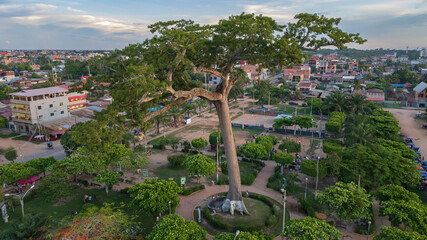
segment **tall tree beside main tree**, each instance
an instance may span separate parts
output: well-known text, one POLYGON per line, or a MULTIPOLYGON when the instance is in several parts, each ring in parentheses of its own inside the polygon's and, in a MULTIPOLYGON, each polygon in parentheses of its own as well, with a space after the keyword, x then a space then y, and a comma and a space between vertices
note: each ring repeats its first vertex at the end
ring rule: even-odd
POLYGON ((340 18, 329 18, 315 14, 302 13, 295 16, 296 22, 285 25, 280 25, 272 18, 260 15, 242 13, 219 21, 216 25, 201 25, 189 20, 159 22, 149 26, 154 36, 140 44, 133 44, 120 51, 116 51, 106 61, 111 72, 108 76, 103 77, 102 81, 110 81, 109 92, 114 100, 107 111, 109 120, 120 121, 124 124, 132 124, 137 126, 175 106, 180 105, 191 99, 198 97, 210 101, 216 107, 223 139, 229 174, 229 191, 223 207, 232 213, 236 210, 243 212, 247 212, 242 200, 240 175, 230 117, 228 102, 228 95, 239 77, 233 77, 243 70, 234 67, 239 63, 245 61, 250 64, 261 64, 265 68, 275 68, 283 65, 300 64, 304 56, 303 51, 316 50, 325 46, 335 46, 341 49, 345 48, 345 44, 353 42, 361 44, 366 41, 357 34, 345 33, 336 26, 340 23, 340 18), (196 73, 201 72, 215 75, 222 79, 216 90, 211 92, 200 87, 199 83, 192 81, 187 72, 196 73), (165 106, 156 112, 149 112, 148 109, 160 105, 165 106), (126 115, 118 114, 125 111, 126 115))

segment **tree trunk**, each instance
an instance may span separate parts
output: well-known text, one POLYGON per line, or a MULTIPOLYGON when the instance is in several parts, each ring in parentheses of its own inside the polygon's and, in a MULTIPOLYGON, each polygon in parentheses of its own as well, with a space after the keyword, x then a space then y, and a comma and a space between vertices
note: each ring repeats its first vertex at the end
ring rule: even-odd
POLYGON ((108 188, 108 185, 106 184, 105 186, 106 194, 107 196, 109 192, 108 188))
POLYGON ((158 121, 156 122, 156 126, 157 134, 161 133, 160 132, 160 121, 158 121))
POLYGON ((230 116, 228 103, 227 99, 222 99, 222 100, 214 102, 217 112, 218 116, 223 139, 226 157, 227 161, 229 182, 229 190, 225 201, 221 209, 226 212, 230 212, 233 216, 235 210, 239 211, 242 215, 244 213, 249 214, 244 204, 241 191, 241 183, 239 166, 236 151, 233 135, 230 116))

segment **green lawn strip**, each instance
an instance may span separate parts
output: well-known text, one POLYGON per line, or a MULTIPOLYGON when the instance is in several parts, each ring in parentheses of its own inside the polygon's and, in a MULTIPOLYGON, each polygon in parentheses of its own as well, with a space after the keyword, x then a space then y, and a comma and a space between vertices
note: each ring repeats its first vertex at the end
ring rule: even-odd
POLYGON ((251 136, 256 134, 257 135, 261 134, 263 131, 264 130, 249 129, 247 128, 243 129, 239 127, 232 127, 232 130, 235 131, 244 131, 248 132, 248 136, 247 137, 251 136))
MULTIPOLYGON (((59 200, 64 202, 58 206, 54 206, 55 202, 49 202, 44 200, 43 198, 36 195, 29 195, 24 200, 25 213, 41 213, 52 217, 52 226, 55 227, 60 221, 63 218, 70 215, 68 211, 75 211, 80 212, 84 204, 83 199, 84 195, 92 196, 96 195, 97 200, 91 203, 101 208, 104 203, 115 203, 114 206, 119 207, 121 203, 129 204, 130 199, 128 195, 120 192, 110 191, 108 197, 106 194, 104 189, 85 189, 77 188, 67 198, 59 200)), ((154 217, 146 216, 136 215, 134 209, 127 206, 121 208, 125 213, 135 218, 135 221, 140 222, 143 228, 147 230, 146 233, 149 233, 154 223, 154 217)), ((21 213, 20 206, 15 206, 15 210, 14 212, 8 207, 9 221, 21 218, 21 213)), ((0 225, 0 231, 6 230, 9 226, 1 220, 0 225)))
POLYGON ((231 118, 231 122, 232 121, 238 118, 244 114, 242 112, 238 112, 236 115, 231 118))
POLYGON ((169 178, 173 178, 176 183, 180 184, 180 178, 182 177, 186 177, 187 179, 189 175, 188 170, 184 169, 173 169, 169 167, 165 166, 167 167, 160 167, 155 169, 154 172, 155 175, 158 176, 159 179, 163 179, 168 180, 169 178))
POLYGON ((26 136, 22 135, 18 135, 20 136, 14 137, 13 136, 12 140, 20 140, 25 141, 26 139, 25 140, 26 136))
POLYGON ((0 131, 0 138, 6 138, 15 137, 20 135, 21 134, 17 133, 12 132, 14 133, 5 134, 0 131))

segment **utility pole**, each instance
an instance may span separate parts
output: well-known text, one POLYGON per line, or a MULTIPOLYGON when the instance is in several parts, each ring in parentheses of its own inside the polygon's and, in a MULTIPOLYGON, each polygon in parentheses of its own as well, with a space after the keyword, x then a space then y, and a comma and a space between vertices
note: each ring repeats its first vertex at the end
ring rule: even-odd
POLYGON ((268 101, 268 105, 270 108, 270 92, 269 90, 268 101))

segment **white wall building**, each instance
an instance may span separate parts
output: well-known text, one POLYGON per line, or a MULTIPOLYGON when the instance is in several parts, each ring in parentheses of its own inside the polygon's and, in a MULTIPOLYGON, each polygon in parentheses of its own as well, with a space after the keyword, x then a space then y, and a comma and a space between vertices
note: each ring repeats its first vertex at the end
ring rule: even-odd
POLYGON ((47 88, 35 89, 21 91, 16 93, 11 93, 12 122, 17 132, 26 132, 28 133, 32 131, 32 126, 49 122, 68 117, 69 115, 69 98, 67 94, 68 90, 58 87, 51 87, 47 88))

